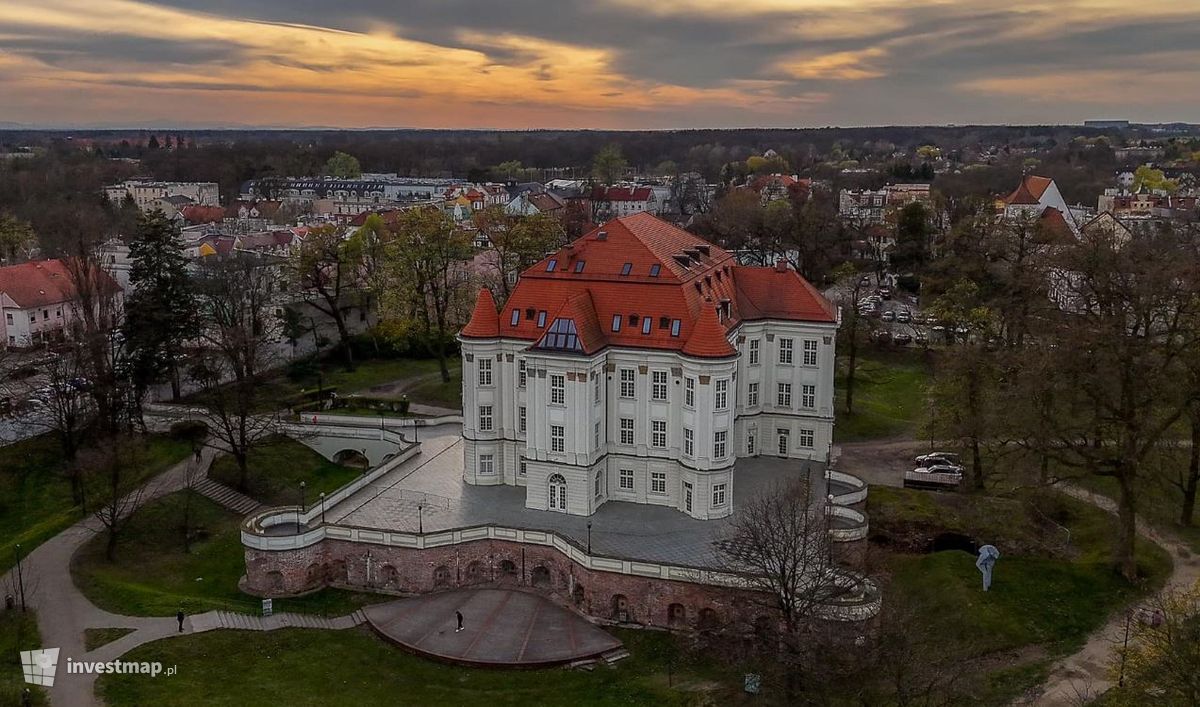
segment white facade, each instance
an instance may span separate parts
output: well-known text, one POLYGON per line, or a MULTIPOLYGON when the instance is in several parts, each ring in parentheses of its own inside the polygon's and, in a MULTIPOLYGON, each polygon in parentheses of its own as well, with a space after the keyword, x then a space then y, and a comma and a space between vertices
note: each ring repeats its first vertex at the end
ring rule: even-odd
POLYGON ((119 205, 127 196, 133 199, 136 206, 143 211, 161 207, 157 203, 159 199, 175 195, 188 197, 193 203, 209 206, 219 206, 219 187, 217 183, 209 182, 167 182, 136 180, 128 180, 120 184, 105 187, 105 194, 110 201, 119 205))
POLYGON ((608 347, 591 356, 533 349, 527 340, 463 338, 464 481, 474 484, 507 484, 527 487, 526 507, 588 516, 609 500, 669 506, 698 519, 717 519, 732 513, 737 459, 762 455, 826 461, 832 441, 835 324, 770 320, 743 322, 729 334, 738 355, 721 359, 692 358, 676 351, 608 347))

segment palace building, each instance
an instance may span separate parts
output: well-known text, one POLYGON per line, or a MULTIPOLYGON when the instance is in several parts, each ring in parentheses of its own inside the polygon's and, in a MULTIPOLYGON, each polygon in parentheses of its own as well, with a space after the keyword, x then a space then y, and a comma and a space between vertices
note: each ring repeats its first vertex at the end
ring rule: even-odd
POLYGON ((702 521, 731 515, 739 459, 763 456, 826 462, 830 453, 834 415, 835 335, 839 320, 838 310, 784 261, 773 267, 742 267, 732 254, 645 212, 614 219, 541 260, 522 274, 509 300, 498 309, 490 292, 482 289, 468 325, 462 330, 464 479, 467 484, 525 486, 525 507, 590 516, 609 500, 668 506, 702 521))

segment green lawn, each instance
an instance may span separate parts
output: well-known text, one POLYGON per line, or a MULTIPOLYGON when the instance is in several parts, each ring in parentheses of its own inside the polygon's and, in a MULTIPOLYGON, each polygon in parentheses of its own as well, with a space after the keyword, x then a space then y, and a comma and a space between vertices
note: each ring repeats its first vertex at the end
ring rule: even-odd
MULTIPOLYGON (((1195 552, 1200 553, 1200 512, 1193 513, 1193 525, 1184 526, 1179 523, 1182 506, 1182 493, 1159 475, 1175 471, 1174 465, 1186 465, 1187 461, 1181 456, 1177 459, 1167 463, 1166 468, 1152 469, 1147 478, 1147 482, 1142 484, 1137 499, 1139 515, 1158 528, 1169 531, 1175 535, 1195 552)), ((1114 499, 1119 497, 1118 483, 1113 477, 1085 476, 1073 481, 1078 485, 1114 499)))
POLYGON ((407 394, 412 402, 455 409, 462 409, 462 381, 461 362, 456 360, 450 369, 451 377, 450 382, 442 382, 440 378, 416 384, 407 394))
POLYGON ((836 404, 835 441, 850 442, 911 435, 927 417, 926 388, 929 383, 931 367, 924 352, 903 350, 885 351, 867 349, 859 353, 855 374, 854 415, 845 414, 845 360, 840 358, 836 381, 836 404))
MULTIPOLYGON (((146 505, 135 516, 119 545, 117 560, 111 563, 105 559, 104 537, 94 538, 77 553, 71 566, 76 585, 97 606, 118 614, 150 616, 174 615, 180 607, 190 614, 216 609, 258 613, 261 607, 260 599, 241 593, 237 582, 244 573, 244 554, 240 539, 240 519, 208 499, 192 493, 193 528, 199 528, 189 552, 184 552, 182 532, 182 506, 186 492, 178 492, 146 505)), ((386 597, 327 589, 304 597, 275 600, 273 610, 338 615, 348 613, 365 604, 386 597)))
MULTIPOLYGON (((27 554, 43 542, 80 519, 83 511, 72 500, 69 481, 65 473, 67 466, 58 442, 50 433, 0 447, 0 572, 5 571, 15 563, 15 544, 21 544, 23 554, 27 554)), ((145 440, 141 466, 128 482, 132 487, 168 468, 191 454, 191 444, 163 435, 152 435, 145 440)), ((89 496, 100 498, 103 479, 94 478, 88 483, 89 496)))
MULTIPOLYGON (((364 470, 334 463, 290 437, 272 437, 266 444, 250 450, 248 488, 249 495, 269 506, 287 506, 300 504, 300 481, 305 483, 305 503, 311 506, 322 492, 329 494, 359 477, 364 470)), ((207 474, 216 480, 234 487, 238 486, 238 467, 232 456, 226 454, 216 458, 207 474)))
POLYGON ((1039 499, 1024 501, 873 487, 867 503, 875 542, 893 545, 883 556, 883 567, 891 582, 884 604, 897 597, 914 606, 920 621, 944 646, 945 654, 963 663, 1009 650, 1028 655, 1024 662, 1005 660, 974 685, 973 700, 985 704, 1002 704, 1040 680, 1054 658, 1075 651, 1113 612, 1158 585, 1170 571, 1170 557, 1156 545, 1139 543, 1139 566, 1145 579, 1138 585, 1129 585, 1110 566, 1115 524, 1107 513, 1053 491, 1039 491, 1039 499), (918 554, 912 548, 941 531, 960 533, 982 543, 995 544, 1001 551, 991 591, 984 593, 973 554, 957 550, 918 554), (1044 521, 1046 515, 1070 531, 1070 544, 1065 543, 1065 533, 1044 521))
POLYGON ((89 652, 119 639, 135 630, 130 628, 117 628, 87 628, 84 633, 85 637, 85 650, 89 652))
POLYGON ((154 704, 163 707, 203 704, 213 707, 269 707, 277 704, 347 706, 396 704, 402 705, 470 707, 541 706, 598 707, 644 705, 740 705, 752 703, 735 689, 738 678, 728 667, 686 658, 671 665, 673 687, 668 685, 668 661, 678 654, 672 635, 641 630, 617 632, 632 654, 612 667, 598 667, 594 670, 483 670, 448 666, 413 656, 386 644, 365 629, 330 631, 288 629, 266 633, 219 631, 150 643, 126 655, 127 660, 157 660, 180 667, 178 676, 150 680, 136 676, 106 675, 99 679, 96 692, 114 707, 154 704))
MULTIPOLYGON (((19 651, 40 648, 40 643, 35 612, 7 611, 0 609, 0 705, 19 705, 21 701, 21 693, 25 686, 20 660, 19 651)), ((31 691, 34 705, 48 704, 42 687, 32 686, 31 691)))

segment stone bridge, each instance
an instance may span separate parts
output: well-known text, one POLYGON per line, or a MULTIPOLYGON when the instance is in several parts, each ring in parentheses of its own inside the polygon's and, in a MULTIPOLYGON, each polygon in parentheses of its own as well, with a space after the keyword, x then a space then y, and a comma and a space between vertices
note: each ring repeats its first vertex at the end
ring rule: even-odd
POLYGON ((410 444, 399 432, 385 429, 373 429, 324 424, 287 423, 280 426, 280 431, 312 449, 327 459, 336 463, 352 463, 365 460, 365 466, 374 467, 392 459, 410 444))

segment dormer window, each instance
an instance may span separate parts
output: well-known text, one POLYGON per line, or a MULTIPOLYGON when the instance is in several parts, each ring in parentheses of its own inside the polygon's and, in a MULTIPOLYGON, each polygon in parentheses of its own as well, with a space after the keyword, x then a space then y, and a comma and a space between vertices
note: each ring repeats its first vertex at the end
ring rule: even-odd
POLYGON ((533 308, 527 308, 525 311, 525 317, 528 321, 534 319, 537 311, 533 308))
POLYGON ((630 274, 632 267, 632 263, 624 263, 621 270, 621 275, 626 276, 630 274))
POLYGON ((654 264, 650 266, 649 275, 652 277, 658 277, 660 273, 661 269, 661 264, 654 264))
POLYGON ((537 327, 541 328, 545 326, 547 312, 543 310, 538 312, 537 321, 537 327))
POLYGON ((667 329, 670 325, 670 318, 666 317, 660 317, 659 322, 659 329, 667 329))
POLYGON ((512 309, 511 315, 510 326, 515 326, 518 324, 520 317, 520 313, 519 309, 512 309))
POLYGON ((622 318, 621 314, 617 314, 613 316, 612 325, 612 332, 619 332, 621 328, 622 318))
POLYGON ((677 319, 673 319, 671 323, 671 337, 679 337, 680 335, 681 320, 677 319))
POLYGON ((579 273, 583 272, 585 265, 585 260, 580 260, 575 263, 574 272, 579 273))
POLYGON ((653 321, 652 317, 644 317, 642 325, 642 334, 647 336, 650 332, 652 327, 653 321))
POLYGON ((557 266, 558 260, 553 258, 548 261, 546 268, 546 272, 550 272, 554 271, 557 266))

